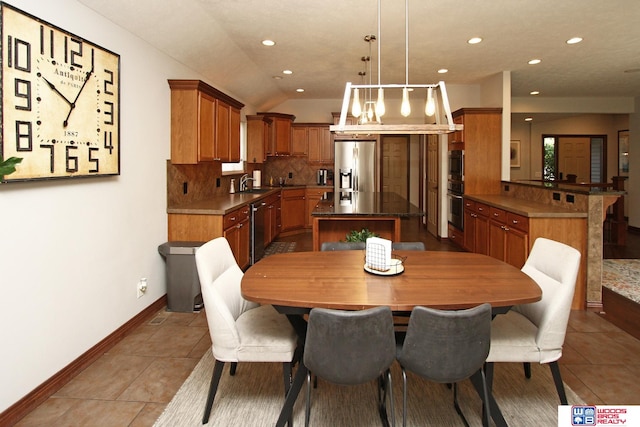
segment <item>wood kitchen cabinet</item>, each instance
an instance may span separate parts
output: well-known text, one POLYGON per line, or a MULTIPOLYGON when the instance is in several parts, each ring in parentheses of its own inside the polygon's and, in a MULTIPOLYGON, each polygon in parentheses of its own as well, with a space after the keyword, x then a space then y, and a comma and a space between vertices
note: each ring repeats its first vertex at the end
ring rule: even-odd
POLYGON ((306 156, 308 152, 308 128, 305 126, 301 126, 297 124, 293 124, 291 133, 292 137, 291 142, 291 155, 298 156, 306 156))
POLYGON ((489 216, 490 210, 489 206, 481 203, 465 199, 464 204, 464 248, 471 252, 483 254, 488 254, 489 246, 489 216))
POLYGON ((258 115, 264 116, 272 121, 270 125, 269 139, 267 145, 266 156, 274 156, 291 155, 292 124, 295 119, 295 116, 288 114, 267 112, 265 113, 258 113, 258 115))
POLYGON ((275 240, 280 233, 281 223, 281 194, 279 192, 265 198, 266 207, 265 220, 265 246, 266 246, 275 240))
POLYGON ((272 120, 264 115, 246 115, 247 123, 247 161, 251 163, 262 163, 266 162, 268 149, 268 145, 270 141, 271 128, 272 120))
POLYGON ((282 227, 281 231, 285 232, 303 229, 306 223, 305 188, 298 188, 294 189, 282 189, 281 208, 281 215, 282 227))
POLYGON ((334 155, 334 146, 329 128, 329 124, 301 123, 297 123, 292 125, 292 155, 307 155, 310 162, 319 163, 333 163, 334 155))
POLYGON ((171 90, 171 163, 176 164, 194 164, 216 160, 221 161, 238 161, 240 156, 240 111, 245 105, 199 80, 168 80, 171 90))
POLYGON ((328 191, 332 191, 331 188, 324 187, 322 188, 307 188, 305 193, 306 201, 306 217, 305 228, 312 228, 313 222, 313 218, 311 214, 320 200, 323 198, 324 194, 328 191))
POLYGON ((493 207, 490 208, 489 235, 489 255, 506 262, 518 268, 522 268, 528 256, 529 250, 528 225, 528 218, 517 214, 493 207))
POLYGON ((247 269, 250 263, 250 217, 249 213, 250 207, 247 205, 225 215, 223 221, 224 230, 222 235, 227 239, 236 259, 236 261, 241 269, 247 269))

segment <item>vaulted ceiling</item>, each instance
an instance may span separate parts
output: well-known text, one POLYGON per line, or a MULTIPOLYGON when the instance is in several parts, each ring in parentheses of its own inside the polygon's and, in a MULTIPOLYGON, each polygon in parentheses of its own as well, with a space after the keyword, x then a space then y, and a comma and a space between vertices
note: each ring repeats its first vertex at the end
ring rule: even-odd
MULTIPOLYGON (((363 56, 369 56, 369 43, 364 41, 364 35, 377 35, 377 41, 372 44, 372 71, 366 78, 378 83, 377 66, 380 62, 382 83, 405 83, 405 2, 398 0, 381 0, 380 34, 377 21, 378 0, 326 0, 318 1, 284 0, 78 0, 84 4, 207 78, 219 88, 264 111, 290 98, 315 99, 334 99, 342 97, 346 80, 361 84, 359 72, 364 70, 363 56), (275 40, 276 46, 266 47, 261 44, 262 39, 275 40), (285 68, 294 72, 290 75, 283 75, 285 68)), ((640 0, 457 0, 409 0, 409 83, 422 84, 443 80, 448 84, 472 84, 507 69, 512 72, 512 97, 522 97, 537 89, 542 97, 640 97, 640 0), (576 36, 584 38, 580 44, 568 45, 565 41, 576 36), (480 44, 470 45, 466 40, 476 36, 484 38, 480 44), (542 60, 539 65, 528 65, 528 61, 535 58, 542 60), (441 67, 450 70, 445 74, 436 73, 441 67)))

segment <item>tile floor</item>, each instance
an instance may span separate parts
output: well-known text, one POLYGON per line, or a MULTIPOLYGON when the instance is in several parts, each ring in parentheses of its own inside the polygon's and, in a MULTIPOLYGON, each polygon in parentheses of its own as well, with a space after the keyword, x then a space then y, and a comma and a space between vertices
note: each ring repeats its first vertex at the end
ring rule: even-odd
MULTIPOLYGON (((151 426, 210 345, 204 311, 199 313, 174 313, 163 309, 145 324, 139 327, 17 424, 22 427, 31 426, 151 426)), ((640 404, 640 383, 636 380, 640 375, 640 342, 592 312, 574 311, 571 315, 563 355, 560 363, 564 381, 589 404, 640 404)), ((457 250, 453 245, 439 241, 417 227, 402 225, 412 238, 403 240, 422 240, 429 250, 457 250)), ((301 251, 311 250, 311 234, 302 234, 281 239, 297 241, 296 250, 301 251)))

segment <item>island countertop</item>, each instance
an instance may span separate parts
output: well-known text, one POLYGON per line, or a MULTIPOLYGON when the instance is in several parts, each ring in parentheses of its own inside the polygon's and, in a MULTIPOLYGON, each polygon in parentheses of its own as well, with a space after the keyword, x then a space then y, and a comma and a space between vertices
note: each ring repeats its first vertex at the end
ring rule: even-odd
POLYGON ((396 193, 390 192, 327 192, 325 198, 320 201, 310 215, 317 217, 342 216, 368 216, 372 217, 379 216, 411 217, 424 216, 425 213, 406 199, 396 193))

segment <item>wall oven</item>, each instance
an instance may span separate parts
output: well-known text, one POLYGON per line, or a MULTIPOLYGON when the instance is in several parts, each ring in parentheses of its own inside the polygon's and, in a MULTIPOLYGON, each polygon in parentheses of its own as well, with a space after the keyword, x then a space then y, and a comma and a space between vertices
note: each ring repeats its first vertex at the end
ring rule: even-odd
POLYGON ((448 174, 447 195, 449 207, 448 218, 448 222, 457 229, 463 230, 463 216, 464 175, 464 150, 453 150, 449 151, 448 166, 448 174))

